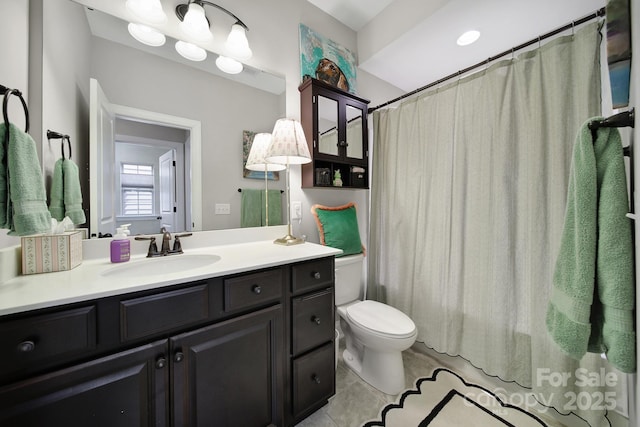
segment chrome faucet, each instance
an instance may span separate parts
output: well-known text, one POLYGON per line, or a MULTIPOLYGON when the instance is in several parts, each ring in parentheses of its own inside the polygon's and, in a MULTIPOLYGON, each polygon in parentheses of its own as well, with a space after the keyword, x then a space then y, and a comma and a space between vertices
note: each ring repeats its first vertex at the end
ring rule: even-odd
POLYGON ((149 240, 150 242, 148 250, 147 257, 154 257, 178 254, 182 254, 183 252, 180 239, 182 237, 187 237, 193 235, 190 233, 174 234, 174 244, 172 250, 170 247, 171 235, 169 231, 164 227, 161 228, 162 240, 161 250, 159 252, 158 250, 155 236, 136 236, 134 240, 149 240))

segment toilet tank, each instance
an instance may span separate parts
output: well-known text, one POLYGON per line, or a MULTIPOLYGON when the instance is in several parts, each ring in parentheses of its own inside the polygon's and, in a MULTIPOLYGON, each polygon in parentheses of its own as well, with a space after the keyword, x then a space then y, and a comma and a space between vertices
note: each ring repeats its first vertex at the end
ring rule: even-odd
POLYGON ((362 276, 362 262, 364 258, 362 254, 358 254, 335 258, 335 304, 338 306, 358 299, 360 295, 362 276))

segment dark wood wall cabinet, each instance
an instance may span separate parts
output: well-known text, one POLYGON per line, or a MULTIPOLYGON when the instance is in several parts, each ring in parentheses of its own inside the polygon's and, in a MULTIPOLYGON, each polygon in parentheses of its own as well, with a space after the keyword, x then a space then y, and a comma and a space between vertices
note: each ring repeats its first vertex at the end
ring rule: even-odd
POLYGON ((306 188, 315 187, 347 188, 364 189, 369 188, 367 115, 369 101, 315 79, 309 77, 299 87, 301 103, 301 121, 309 147, 310 152, 313 158, 311 163, 302 165, 302 186, 306 188), (340 172, 341 184, 335 182, 336 171, 340 172))
POLYGON ((334 328, 334 257, 328 257, 288 265, 168 287, 0 317, 0 426, 62 425, 67 426, 292 426, 325 404, 335 391, 334 328))

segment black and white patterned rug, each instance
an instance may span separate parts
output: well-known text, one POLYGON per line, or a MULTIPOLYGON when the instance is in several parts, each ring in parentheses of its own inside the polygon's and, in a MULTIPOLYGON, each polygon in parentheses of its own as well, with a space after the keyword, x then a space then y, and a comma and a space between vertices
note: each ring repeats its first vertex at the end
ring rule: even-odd
POLYGON ((445 368, 438 368, 433 372, 431 377, 418 379, 414 388, 404 391, 396 403, 389 404, 382 409, 378 419, 365 423, 362 427, 509 427, 548 427, 542 420, 520 408, 504 402, 497 396, 483 387, 469 383, 455 373, 445 368))

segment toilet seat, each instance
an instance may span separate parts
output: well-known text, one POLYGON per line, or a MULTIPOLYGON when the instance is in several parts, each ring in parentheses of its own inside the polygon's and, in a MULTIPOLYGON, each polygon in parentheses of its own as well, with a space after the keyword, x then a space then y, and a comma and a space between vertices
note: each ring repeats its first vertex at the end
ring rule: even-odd
POLYGON ((394 339, 408 338, 416 333, 416 328, 414 323, 407 315, 393 307, 376 301, 367 300, 348 306, 346 309, 347 318, 360 327, 369 331, 374 334, 394 339))

